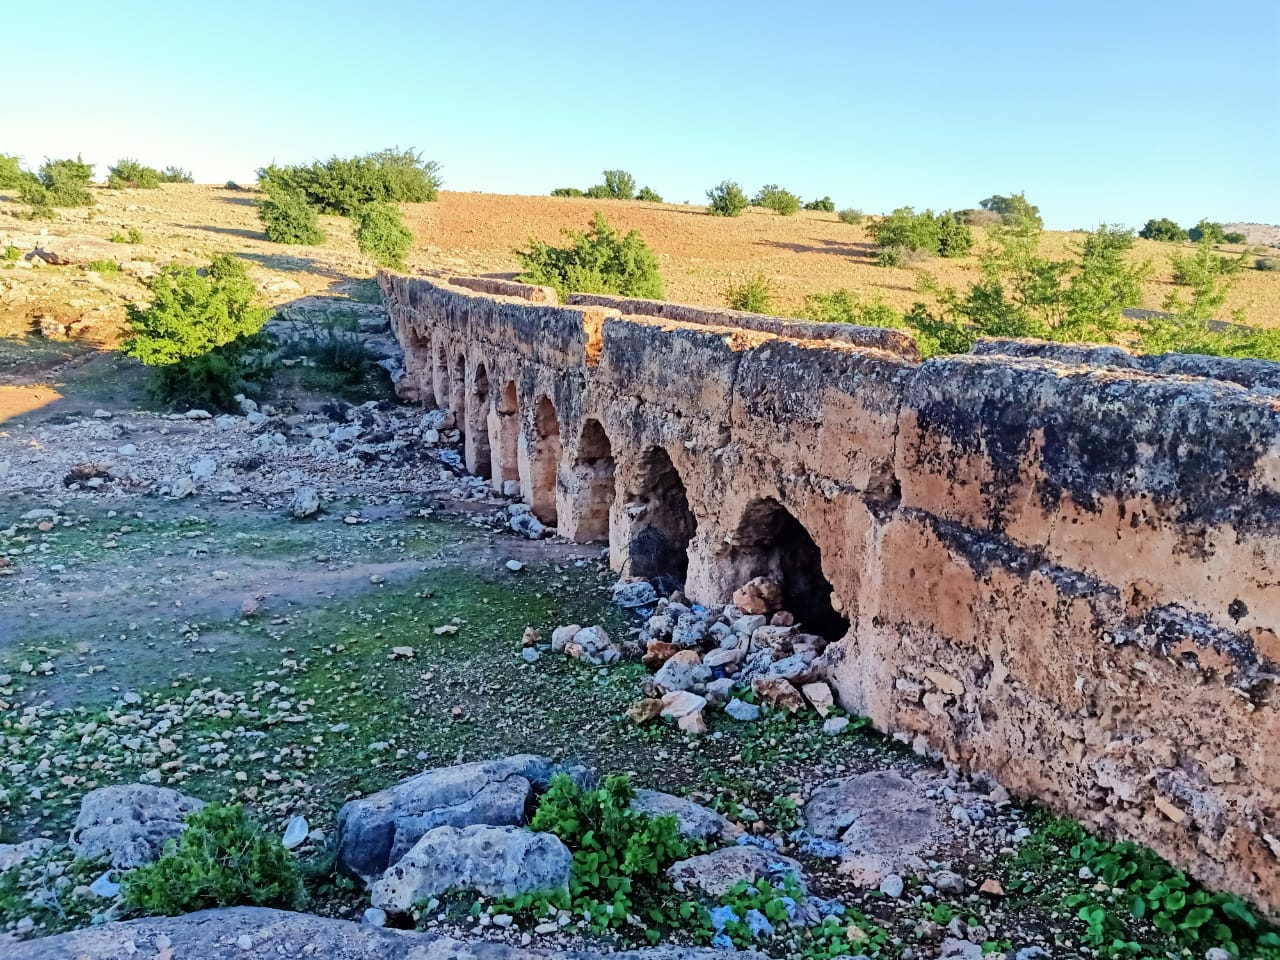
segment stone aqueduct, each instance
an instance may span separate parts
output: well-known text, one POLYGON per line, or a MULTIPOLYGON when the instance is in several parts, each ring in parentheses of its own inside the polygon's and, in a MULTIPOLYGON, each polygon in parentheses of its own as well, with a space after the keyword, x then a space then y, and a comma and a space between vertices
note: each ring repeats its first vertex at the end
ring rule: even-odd
POLYGON ((1122 351, 991 341, 969 355, 920 362, 912 339, 894 331, 824 326, 648 301, 577 295, 561 306, 552 290, 490 279, 383 276, 379 279, 405 356, 403 395, 452 409, 464 431, 466 467, 499 485, 516 479, 534 512, 570 540, 608 542, 613 567, 627 573, 683 579, 695 600, 719 603, 751 575, 779 575, 793 610, 835 640, 823 659, 842 706, 871 718, 878 728, 1082 821, 1143 842, 1208 882, 1280 911, 1280 638, 1280 369, 1271 364, 1186 357, 1136 358, 1122 351))

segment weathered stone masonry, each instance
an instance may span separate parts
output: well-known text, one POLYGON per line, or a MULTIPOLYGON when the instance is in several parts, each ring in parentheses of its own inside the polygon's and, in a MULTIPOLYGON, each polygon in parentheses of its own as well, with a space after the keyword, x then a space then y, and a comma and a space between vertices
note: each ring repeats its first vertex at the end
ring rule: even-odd
POLYGON ((1280 911, 1280 722, 1276 685, 1280 644, 1280 374, 1273 365, 1186 358, 1137 359, 1121 351, 988 343, 970 355, 920 362, 910 337, 891 331, 811 325, 647 301, 580 295, 561 307, 551 290, 476 278, 426 279, 383 275, 380 280, 405 354, 404 394, 452 408, 464 429, 467 467, 501 484, 516 479, 535 513, 569 539, 608 541, 612 563, 620 572, 687 578, 687 593, 704 602, 722 602, 750 575, 780 574, 795 606, 809 605, 836 625, 826 667, 843 705, 912 743, 1081 820, 1146 843, 1206 881, 1280 911))

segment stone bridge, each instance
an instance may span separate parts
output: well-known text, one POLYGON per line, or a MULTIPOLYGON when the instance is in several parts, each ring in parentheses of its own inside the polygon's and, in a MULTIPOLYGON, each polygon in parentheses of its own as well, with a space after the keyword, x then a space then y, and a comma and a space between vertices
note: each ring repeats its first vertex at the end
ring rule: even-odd
POLYGON ((790 608, 813 630, 835 640, 823 659, 842 705, 901 740, 1088 824, 1145 843, 1207 882, 1280 910, 1280 697, 1276 689, 1280 616, 1280 368, 1272 364, 1181 356, 1138 358, 1118 349, 986 341, 973 354, 921 361, 911 337, 896 331, 805 323, 649 301, 577 294, 564 306, 550 289, 481 278, 412 278, 384 274, 379 279, 405 356, 403 395, 453 410, 464 433, 466 467, 500 487, 513 480, 538 517, 572 540, 608 542, 612 565, 622 573, 684 581, 691 598, 725 603, 735 587, 756 574, 780 578, 790 608))

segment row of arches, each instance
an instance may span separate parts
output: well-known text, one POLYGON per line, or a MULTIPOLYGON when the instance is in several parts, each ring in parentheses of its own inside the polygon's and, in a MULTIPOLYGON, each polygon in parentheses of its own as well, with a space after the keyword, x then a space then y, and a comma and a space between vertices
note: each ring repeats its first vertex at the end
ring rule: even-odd
MULTIPOLYGON (((516 380, 508 380, 498 392, 492 388, 487 364, 478 361, 469 370, 462 354, 450 365, 442 344, 436 350, 434 383, 449 385, 449 404, 464 438, 466 468, 501 490, 519 493, 542 523, 557 526, 562 502, 573 512, 572 538, 580 542, 610 542, 616 525, 624 527, 626 540, 621 549, 622 573, 650 579, 667 591, 684 584, 699 523, 682 476, 664 446, 651 446, 626 463, 625 478, 620 479, 614 447, 600 419, 587 418, 569 444, 573 459, 565 463, 559 414, 550 395, 538 395, 527 423, 523 418, 516 380)), ((765 497, 749 503, 714 561, 724 566, 721 581, 734 586, 761 575, 781 583, 786 606, 807 629, 833 640, 845 635, 849 624, 832 599, 832 586, 823 573, 819 547, 800 521, 776 499, 765 497)))

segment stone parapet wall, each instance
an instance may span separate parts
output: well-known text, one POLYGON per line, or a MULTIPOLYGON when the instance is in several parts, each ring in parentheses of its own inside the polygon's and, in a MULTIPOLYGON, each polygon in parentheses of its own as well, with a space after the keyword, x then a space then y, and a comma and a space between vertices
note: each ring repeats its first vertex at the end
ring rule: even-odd
POLYGON ((1091 825, 1143 842, 1212 885, 1236 891, 1273 911, 1280 910, 1280 716, 1276 686, 1280 645, 1280 404, 1270 387, 1280 379, 1276 365, 1185 357, 1139 358, 1120 351, 1003 341, 984 343, 970 355, 919 362, 913 342, 903 333, 816 325, 623 298, 576 295, 562 307, 548 291, 505 281, 382 276, 381 282, 408 370, 401 392, 454 410, 464 432, 467 465, 499 486, 513 480, 541 519, 572 539, 605 541, 620 573, 677 575, 695 600, 721 604, 744 579, 785 566, 798 591, 819 582, 846 629, 823 659, 842 704, 895 736, 1091 825), (813 555, 812 569, 798 569, 794 557, 813 555))

